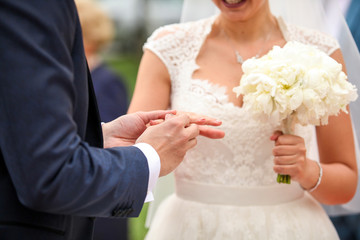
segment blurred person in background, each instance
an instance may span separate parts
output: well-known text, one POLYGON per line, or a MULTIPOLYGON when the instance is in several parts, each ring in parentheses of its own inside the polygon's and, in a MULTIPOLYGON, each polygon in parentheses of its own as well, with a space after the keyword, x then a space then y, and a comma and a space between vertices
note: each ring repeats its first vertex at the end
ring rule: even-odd
POLYGON ((128 93, 124 82, 124 78, 119 74, 111 70, 103 60, 101 53, 102 54, 114 39, 115 29, 112 21, 98 3, 93 0, 76 0, 76 2, 82 27, 85 52, 91 73, 95 92, 98 103, 101 121, 106 122, 110 121, 115 118, 126 113, 128 106, 128 93))
MULTIPOLYGON (((83 33, 84 48, 91 74, 98 105, 100 117, 102 122, 107 122, 121 115, 126 114, 128 106, 128 95, 124 80, 121 76, 110 69, 103 60, 101 55, 111 43, 114 37, 115 31, 114 25, 112 21, 98 3, 92 0, 76 0, 80 21, 83 33)), ((128 240, 128 222, 126 218, 111 219, 109 218, 97 218, 94 230, 94 240, 128 240)))

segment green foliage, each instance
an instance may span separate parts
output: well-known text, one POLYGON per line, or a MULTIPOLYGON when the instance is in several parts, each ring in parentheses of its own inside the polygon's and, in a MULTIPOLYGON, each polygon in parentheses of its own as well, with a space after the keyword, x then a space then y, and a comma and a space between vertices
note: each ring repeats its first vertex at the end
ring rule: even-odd
POLYGON ((150 204, 146 203, 143 208, 138 218, 133 218, 129 219, 129 239, 132 240, 143 240, 148 230, 149 229, 145 228, 145 224, 148 207, 148 205, 150 204))

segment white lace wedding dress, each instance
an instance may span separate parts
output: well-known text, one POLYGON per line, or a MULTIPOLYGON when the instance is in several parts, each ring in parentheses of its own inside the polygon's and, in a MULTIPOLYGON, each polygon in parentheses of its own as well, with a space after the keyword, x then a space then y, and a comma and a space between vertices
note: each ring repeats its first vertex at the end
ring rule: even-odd
MULTIPOLYGON (((213 84, 205 79, 193 79, 192 74, 198 67, 195 61, 203 42, 211 30, 215 16, 201 21, 165 26, 155 31, 144 46, 156 54, 166 66, 170 74, 172 87, 171 108, 181 110, 195 112, 212 116, 223 121, 221 128, 226 134, 225 139, 213 140, 199 137, 197 146, 187 154, 185 159, 175 172, 176 192, 162 203, 156 213, 146 238, 148 240, 163 240, 258 239, 325 240, 338 239, 338 235, 328 217, 320 205, 294 181, 289 185, 276 183, 276 175, 273 171, 272 142, 269 138, 276 127, 269 124, 262 124, 252 120, 245 111, 229 102, 224 88, 213 84)), ((339 47, 336 41, 320 33, 285 24, 282 20, 277 19, 286 40, 295 40, 315 45, 329 54, 339 47)), ((297 126, 296 133, 304 137, 308 147, 312 146, 314 128, 297 126)))

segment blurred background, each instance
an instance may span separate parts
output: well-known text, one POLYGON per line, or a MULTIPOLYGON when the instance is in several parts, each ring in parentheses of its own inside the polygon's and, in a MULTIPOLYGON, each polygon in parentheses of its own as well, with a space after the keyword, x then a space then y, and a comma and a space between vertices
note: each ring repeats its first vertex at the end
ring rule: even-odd
POLYGON ((93 0, 99 3, 113 21, 115 25, 115 37, 112 43, 103 53, 105 61, 117 72, 123 74, 129 93, 129 100, 131 97, 135 82, 137 70, 142 53, 142 46, 150 34, 158 27, 162 25, 179 22, 182 4, 182 0, 131 0, 127 1, 121 0, 93 0))
MULTIPOLYGON (((138 68, 143 51, 142 47, 146 40, 155 29, 163 25, 179 22, 183 0, 75 0, 78 9, 83 32, 85 51, 89 65, 93 81, 101 119, 104 122, 110 121, 118 116, 126 113, 128 105, 131 99, 135 84, 138 68)), ((145 204, 139 218, 127 219, 104 219, 98 218, 95 223, 94 240, 143 240, 147 231, 145 227, 145 223, 148 204, 145 204)))

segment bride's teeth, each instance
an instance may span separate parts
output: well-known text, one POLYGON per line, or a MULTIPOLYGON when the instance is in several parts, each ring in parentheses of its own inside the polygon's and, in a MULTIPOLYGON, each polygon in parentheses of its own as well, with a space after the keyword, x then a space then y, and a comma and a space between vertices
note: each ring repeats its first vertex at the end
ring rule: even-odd
POLYGON ((241 2, 243 0, 225 0, 226 3, 231 4, 236 4, 241 2))

